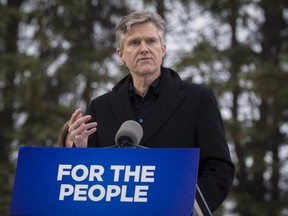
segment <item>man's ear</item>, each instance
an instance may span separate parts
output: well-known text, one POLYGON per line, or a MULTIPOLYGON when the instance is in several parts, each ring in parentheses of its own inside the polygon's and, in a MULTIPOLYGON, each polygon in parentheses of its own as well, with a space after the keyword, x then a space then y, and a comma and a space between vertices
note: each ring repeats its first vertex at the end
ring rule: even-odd
POLYGON ((124 60, 122 60, 123 56, 123 52, 120 48, 116 48, 116 52, 122 61, 124 60))
POLYGON ((166 53, 166 45, 165 43, 162 47, 162 57, 164 57, 166 53))
POLYGON ((116 52, 118 55, 121 61, 125 64, 124 54, 122 50, 120 48, 116 48, 116 52))

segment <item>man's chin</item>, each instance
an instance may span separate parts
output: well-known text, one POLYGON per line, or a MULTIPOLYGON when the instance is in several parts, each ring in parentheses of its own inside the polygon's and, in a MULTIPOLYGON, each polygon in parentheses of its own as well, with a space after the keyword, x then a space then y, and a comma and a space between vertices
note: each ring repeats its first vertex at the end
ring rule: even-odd
POLYGON ((146 75, 150 75, 154 74, 156 70, 154 69, 156 68, 151 68, 149 69, 142 70, 141 69, 140 74, 145 76, 146 75))
POLYGON ((153 72, 157 71, 158 68, 154 65, 150 65, 146 64, 148 65, 142 65, 139 69, 140 72, 146 74, 155 73, 153 72))

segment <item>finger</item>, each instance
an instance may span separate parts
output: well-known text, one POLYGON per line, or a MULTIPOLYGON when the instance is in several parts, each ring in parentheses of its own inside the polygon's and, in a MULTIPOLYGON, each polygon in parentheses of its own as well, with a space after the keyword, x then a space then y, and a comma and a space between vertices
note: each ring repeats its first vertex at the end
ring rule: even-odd
POLYGON ((70 119, 69 123, 69 127, 71 127, 74 122, 78 119, 80 114, 81 114, 80 118, 81 116, 82 118, 82 113, 80 108, 79 108, 75 110, 70 119))
POLYGON ((92 127, 94 128, 91 128, 83 132, 86 136, 89 136, 95 132, 96 132, 97 128, 96 127, 92 127))
POLYGON ((82 134, 82 133, 86 134, 86 132, 94 129, 95 127, 96 129, 97 123, 95 122, 90 122, 92 123, 83 124, 78 127, 75 131, 75 134, 82 134))
POLYGON ((85 123, 91 119, 91 116, 89 115, 85 115, 87 116, 80 117, 75 121, 74 122, 74 123, 70 125, 69 130, 69 132, 71 132, 78 129, 82 129, 79 127, 84 124, 85 126, 85 123))
MULTIPOLYGON (((85 116, 80 119, 79 119, 69 128, 69 132, 70 132, 72 136, 76 136, 83 133, 88 130, 93 129, 91 128, 96 128, 97 123, 95 122, 86 123, 86 121, 90 120, 91 118, 91 116, 85 116)), ((94 133, 96 131, 95 129, 94 133)))
POLYGON ((82 117, 83 117, 83 115, 80 109, 79 108, 80 111, 78 115, 77 114, 76 119, 78 119, 82 117))
POLYGON ((96 132, 97 128, 96 129, 96 124, 94 121, 92 125, 92 122, 90 126, 94 125, 93 126, 93 127, 86 130, 81 133, 78 133, 77 135, 76 131, 72 131, 74 132, 72 133, 76 132, 75 133, 74 135, 71 134, 72 139, 74 143, 75 143, 77 147, 87 147, 87 141, 88 137, 95 132, 96 132), (86 144, 82 144, 85 143, 86 143, 86 144))

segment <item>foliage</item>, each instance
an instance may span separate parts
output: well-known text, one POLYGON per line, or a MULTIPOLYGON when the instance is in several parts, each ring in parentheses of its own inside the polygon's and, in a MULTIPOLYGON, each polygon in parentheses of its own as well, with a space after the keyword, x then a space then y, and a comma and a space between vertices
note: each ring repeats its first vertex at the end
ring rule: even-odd
POLYGON ((0 86, 1 90, 0 97, 2 102, 0 107, 1 125, 0 146, 1 162, 0 167, 1 185, 8 186, 0 188, 1 215, 8 215, 9 203, 13 181, 14 166, 15 161, 12 157, 17 151, 19 145, 50 146, 54 145, 61 127, 70 116, 75 108, 81 107, 84 113, 90 99, 99 90, 103 91, 103 86, 113 78, 108 69, 116 62, 111 57, 113 50, 113 32, 117 18, 128 13, 129 9, 123 2, 105 1, 75 1, 71 2, 63 1, 35 1, 9 1, 1 4, 0 11, 4 18, 0 22, 0 50, 1 54, 0 61, 1 65, 0 86))
POLYGON ((286 1, 274 1, 264 0, 257 3, 245 0, 229 1, 215 1, 199 0, 197 1, 207 12, 208 10, 219 24, 214 30, 215 38, 211 39, 204 38, 202 42, 197 45, 194 50, 179 62, 179 67, 193 67, 196 72, 193 76, 201 74, 202 81, 213 88, 229 113, 230 117, 226 119, 227 136, 234 149, 237 172, 235 178, 235 185, 229 197, 237 203, 233 211, 241 215, 268 215, 284 215, 287 210, 287 187, 283 186, 287 180, 287 176, 282 172, 287 165, 287 157, 281 156, 281 150, 287 148, 287 130, 283 131, 283 127, 287 127, 287 100, 288 96, 287 85, 287 59, 283 61, 283 56, 287 56, 288 19, 284 15, 288 5, 286 1), (229 37, 224 48, 214 42, 223 38, 223 27, 228 26, 229 37), (239 35, 243 31, 247 31, 246 40, 240 40, 239 35), (215 70, 215 63, 221 64, 220 71, 215 70), (258 17, 247 10, 252 8, 258 17), (220 75, 226 74, 225 79, 219 79, 220 75), (256 22, 258 26, 251 26, 251 22, 256 22))
POLYGON ((203 84, 213 89, 218 97, 220 106, 224 113, 227 135, 237 170, 233 187, 226 203, 233 202, 232 207, 218 209, 214 215, 222 215, 233 212, 239 215, 284 215, 288 211, 287 206, 288 197, 287 178, 283 170, 287 163, 288 158, 282 155, 282 151, 287 149, 288 89, 287 85, 288 39, 287 16, 288 2, 284 0, 235 0, 231 1, 223 0, 216 1, 204 0, 189 1, 185 0, 143 0, 136 4, 123 0, 115 1, 111 0, 99 1, 88 0, 74 1, 57 0, 53 1, 9 0, 0 2, 0 102, 0 185, 6 185, 0 188, 0 215, 8 215, 13 183, 13 179, 17 149, 21 145, 53 146, 57 140, 58 132, 75 108, 81 107, 84 113, 91 99, 109 89, 123 74, 126 70, 115 58, 114 29, 119 18, 136 8, 142 8, 158 11, 167 21, 167 41, 175 41, 172 55, 169 51, 164 60, 165 64, 177 69, 186 80, 203 84))

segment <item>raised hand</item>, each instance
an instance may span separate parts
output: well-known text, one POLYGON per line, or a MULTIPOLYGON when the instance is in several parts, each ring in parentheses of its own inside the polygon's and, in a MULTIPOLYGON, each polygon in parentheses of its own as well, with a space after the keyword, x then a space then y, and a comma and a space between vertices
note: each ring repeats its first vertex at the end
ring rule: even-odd
POLYGON ((76 110, 75 111, 72 115, 69 122, 69 132, 71 136, 76 147, 87 147, 88 141, 88 137, 92 134, 97 130, 96 125, 97 127, 97 123, 96 122, 92 122, 86 123, 92 118, 90 117, 92 116, 88 115, 83 116, 83 115, 80 108, 76 110))

